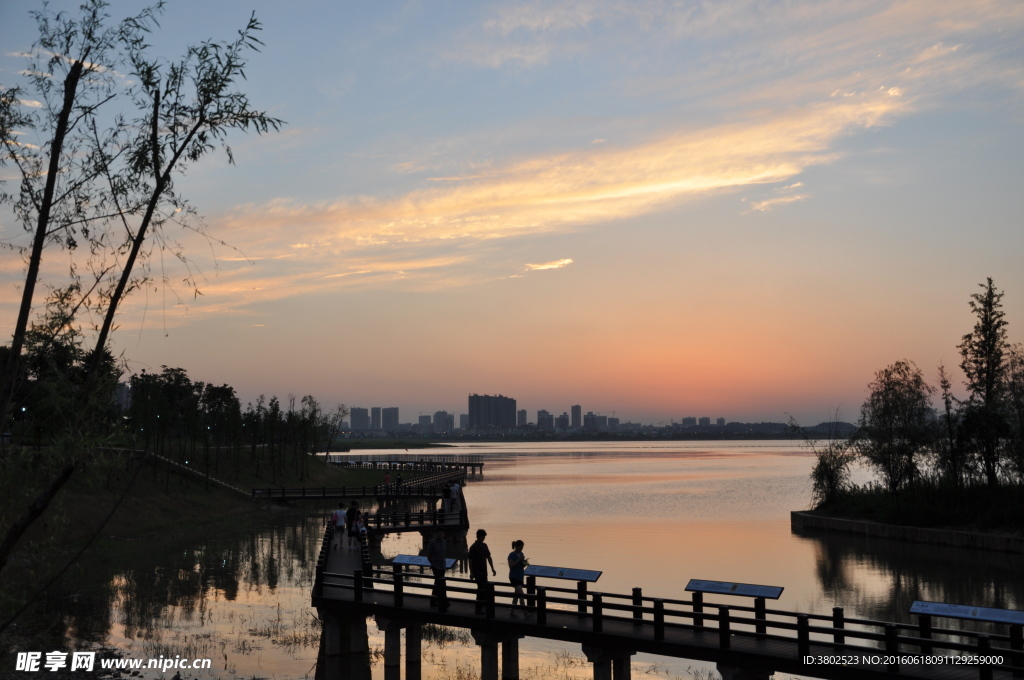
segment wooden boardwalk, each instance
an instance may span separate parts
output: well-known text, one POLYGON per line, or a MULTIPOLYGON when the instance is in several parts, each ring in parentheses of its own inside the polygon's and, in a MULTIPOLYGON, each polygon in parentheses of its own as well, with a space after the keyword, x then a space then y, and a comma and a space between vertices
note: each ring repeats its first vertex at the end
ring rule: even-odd
MULTIPOLYGON (((768 672, 777 671, 822 678, 927 678, 937 680, 968 678, 1001 680, 1024 676, 1024 651, 1020 651, 1019 637, 931 628, 931 639, 920 638, 917 626, 801 613, 729 604, 650 598, 637 589, 629 594, 599 593, 531 584, 532 617, 511 618, 511 586, 496 582, 488 598, 487 614, 475 614, 476 585, 464 578, 446 578, 451 605, 444 614, 428 605, 432 580, 415 573, 381 570, 365 571, 354 551, 335 550, 325 534, 311 601, 323 615, 372 616, 408 627, 428 623, 471 629, 475 637, 492 635, 494 639, 511 640, 526 636, 580 643, 588 654, 599 652, 608 658, 625 658, 628 678, 628 655, 638 652, 713 662, 721 668, 753 670, 755 674, 743 677, 768 677, 768 672), (954 665, 949 654, 1002 656, 1002 664, 954 665), (848 665, 805 664, 805 657, 840 657, 854 660, 848 665), (947 660, 945 664, 924 664, 922 652, 947 660)), ((595 678, 607 676, 595 660, 595 678)), ((483 678, 489 676, 485 659, 483 678)))

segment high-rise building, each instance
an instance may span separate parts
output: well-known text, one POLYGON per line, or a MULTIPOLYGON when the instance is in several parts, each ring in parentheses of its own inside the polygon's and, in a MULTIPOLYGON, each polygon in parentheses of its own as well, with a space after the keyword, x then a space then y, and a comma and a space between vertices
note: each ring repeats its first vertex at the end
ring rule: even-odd
POLYGON ((380 430, 382 425, 381 414, 381 407, 371 407, 371 418, 370 429, 375 430, 380 430))
POLYGON ((710 417, 700 417, 697 424, 701 427, 708 427, 711 425, 711 421, 710 417))
POLYGON ((694 417, 684 417, 681 422, 682 426, 687 427, 695 427, 697 424, 697 419, 694 417))
POLYGON ((418 419, 418 429, 422 432, 428 433, 432 431, 433 427, 430 415, 420 415, 418 419))
POLYGON ((445 433, 454 429, 453 424, 454 417, 445 411, 439 411, 434 413, 433 420, 434 433, 445 433))
POLYGON ((563 414, 555 418, 555 429, 559 431, 565 431, 569 429, 570 423, 570 418, 567 412, 563 412, 563 414))
POLYGON ((582 410, 580 405, 572 405, 571 408, 571 427, 575 429, 580 429, 582 426, 582 410))
POLYGON ((382 429, 386 431, 397 431, 399 428, 399 407, 388 407, 382 409, 381 421, 382 429))
POLYGON ((726 422, 725 418, 719 417, 716 422, 718 427, 725 427, 726 423, 726 422))
POLYGON ((528 420, 528 415, 526 409, 522 409, 517 412, 517 427, 526 427, 528 420))
POLYGON ((459 428, 464 430, 469 428, 469 418, 468 414, 459 414, 459 428))
POLYGON ((471 394, 469 398, 469 428, 513 428, 516 424, 516 400, 502 395, 481 395, 471 394))
POLYGON ((555 429, 554 418, 552 414, 545 410, 539 410, 537 414, 537 429, 541 431, 552 431, 555 429))
POLYGON ((364 408, 353 407, 350 412, 352 431, 364 431, 370 429, 370 421, 368 409, 364 408))

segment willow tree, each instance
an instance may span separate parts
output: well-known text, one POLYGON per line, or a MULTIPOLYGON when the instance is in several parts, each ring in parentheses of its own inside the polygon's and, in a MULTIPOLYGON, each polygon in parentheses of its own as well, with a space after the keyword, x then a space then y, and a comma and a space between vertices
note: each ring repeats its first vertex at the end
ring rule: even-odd
MULTIPOLYGON (((176 190, 174 180, 191 165, 218 148, 224 148, 230 163, 234 160, 225 138, 233 129, 263 133, 280 127, 281 121, 251 107, 248 96, 239 89, 249 55, 259 50, 259 23, 253 15, 232 41, 207 41, 188 47, 180 59, 169 61, 153 55, 147 39, 163 7, 162 3, 111 26, 104 0, 87 0, 78 19, 46 10, 34 13, 40 33, 31 53, 37 55, 20 84, 0 89, 0 164, 12 167, 21 175, 17 190, 2 195, 33 240, 26 252, 27 271, 18 318, 0 390, 0 422, 5 422, 13 389, 19 375, 19 362, 47 246, 58 246, 75 252, 71 268, 60 286, 79 295, 75 307, 88 309, 98 321, 86 375, 96 375, 122 302, 135 289, 149 281, 145 264, 154 241, 165 238, 165 229, 176 224, 205 233, 186 199, 176 190)), ((174 249, 175 256, 185 259, 182 249, 174 249)))

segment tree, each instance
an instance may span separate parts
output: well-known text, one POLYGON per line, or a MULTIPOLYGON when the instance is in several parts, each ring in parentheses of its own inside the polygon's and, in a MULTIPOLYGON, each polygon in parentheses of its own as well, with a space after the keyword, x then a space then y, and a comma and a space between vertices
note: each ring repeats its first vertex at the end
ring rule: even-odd
POLYGON ((958 403, 952 392, 952 381, 943 364, 938 368, 939 378, 939 385, 942 402, 942 411, 937 421, 936 443, 938 468, 941 474, 958 488, 963 488, 970 472, 962 443, 961 430, 962 413, 958 403))
POLYGON ((821 424, 825 426, 825 435, 823 439, 813 437, 791 417, 789 421, 790 430, 804 438, 804 447, 815 455, 815 463, 811 471, 812 487, 812 502, 815 507, 829 504, 837 500, 848 491, 850 484, 850 467, 855 458, 854 442, 842 433, 839 409, 836 409, 828 422, 821 424))
POLYGON ((922 373, 912 362, 903 359, 875 373, 875 381, 869 384, 870 395, 862 406, 857 444, 858 452, 882 477, 888 489, 893 493, 914 479, 918 470, 917 455, 926 448, 930 440, 931 409, 929 399, 932 389, 924 380, 922 373))
POLYGON ((969 393, 964 416, 964 429, 975 453, 980 459, 988 483, 991 487, 998 483, 1000 441, 1009 431, 1004 409, 1006 393, 1007 353, 1006 325, 1002 304, 1003 293, 996 289, 991 278, 987 278, 987 282, 979 285, 984 291, 971 295, 970 307, 976 318, 974 329, 964 336, 958 348, 962 359, 960 366, 965 375, 965 384, 969 393))
MULTIPOLYGON (((204 42, 188 48, 182 59, 171 63, 152 56, 146 38, 163 6, 159 4, 108 28, 105 0, 87 0, 77 21, 45 10, 35 13, 40 32, 34 52, 48 56, 28 69, 26 86, 0 89, 0 164, 14 167, 21 176, 18 195, 2 195, 33 238, 19 316, 0 388, 0 423, 6 419, 12 391, 21 375, 19 366, 44 248, 53 244, 84 253, 71 264, 67 289, 81 292, 75 308, 84 306, 100 318, 86 372, 90 380, 86 391, 99 388, 91 379, 100 366, 120 304, 131 291, 148 281, 145 265, 150 245, 166 224, 185 224, 204 234, 194 211, 174 188, 174 177, 220 145, 234 161, 224 138, 231 129, 266 131, 279 128, 281 121, 251 108, 247 96, 237 89, 250 52, 258 50, 260 23, 252 16, 233 42, 204 42), (21 104, 28 95, 45 104, 37 113, 21 104), (26 132, 37 134, 37 144, 24 139, 26 132), (84 274, 92 280, 88 286, 80 283, 84 274)), ((173 248, 174 255, 186 260, 181 248, 173 248)))
POLYGON ((1007 407, 1006 412, 1008 416, 1010 434, 1007 444, 1007 451, 1011 469, 1018 483, 1024 483, 1024 345, 1014 344, 1009 349, 1008 355, 1006 383, 1007 387, 1007 407))

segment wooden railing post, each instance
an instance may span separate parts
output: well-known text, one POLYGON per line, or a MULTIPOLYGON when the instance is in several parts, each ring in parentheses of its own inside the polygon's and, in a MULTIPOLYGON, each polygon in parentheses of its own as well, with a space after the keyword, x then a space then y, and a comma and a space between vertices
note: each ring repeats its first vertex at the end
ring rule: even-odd
POLYGON ((837 630, 834 633, 834 642, 837 647, 837 652, 845 641, 845 635, 841 632, 845 627, 844 609, 841 607, 833 607, 832 627, 837 630))
POLYGON ((404 590, 402 566, 397 564, 393 564, 394 596, 394 604, 396 607, 400 607, 404 606, 404 590))
POLYGON ((601 593, 592 593, 593 624, 592 627, 594 632, 602 632, 603 628, 603 605, 601 593))
POLYGON ((653 604, 654 640, 664 640, 665 634, 665 626, 664 603, 664 599, 654 599, 653 604))
POLYGON ((809 654, 809 617, 804 614, 798 614, 797 619, 798 656, 801 659, 809 654))
MULTIPOLYGON (((919 625, 919 637, 924 640, 931 640, 932 636, 932 625, 931 616, 922 614, 923 615, 918 615, 919 625)), ((922 643, 920 653, 924 655, 931 655, 934 647, 929 643, 922 643)))
POLYGON ((719 640, 720 648, 728 650, 731 646, 730 606, 718 606, 718 620, 719 640))
POLYGON ((700 615, 703 611, 703 593, 699 592, 694 592, 692 595, 692 609, 694 614, 693 621, 694 625, 698 627, 703 627, 703 616, 700 615))
MULTIPOLYGON (((1010 648, 1015 652, 1010 654, 1010 661, 1012 666, 1019 667, 1024 666, 1024 654, 1020 653, 1024 650, 1024 626, 1018 624, 1010 626, 1009 634, 1010 640, 1010 648)), ((1013 671, 1013 677, 1024 677, 1024 671, 1013 671)))
POLYGON ((536 620, 538 624, 546 624, 547 600, 547 588, 539 585, 537 588, 537 605, 536 620))
POLYGON ((361 569, 356 569, 353 574, 354 601, 359 602, 363 601, 363 573, 361 569))
POLYGON ((536 576, 527 576, 526 580, 527 608, 531 611, 535 608, 536 580, 536 576))
POLYGON ((765 621, 766 621, 766 602, 764 597, 757 597, 754 601, 755 617, 756 621, 755 626, 755 630, 758 639, 764 639, 767 629, 765 621))
POLYGON ((643 604, 642 589, 638 587, 634 587, 632 590, 632 604, 634 608, 633 613, 634 624, 642 624, 643 620, 643 615, 642 608, 643 604))
MULTIPOLYGON (((977 650, 976 654, 980 657, 986 657, 990 655, 992 650, 990 638, 987 634, 978 635, 977 642, 977 650)), ((988 659, 983 659, 983 663, 979 664, 979 676, 980 680, 992 680, 993 676, 993 668, 991 663, 984 663, 988 659)))
POLYGON ((577 581, 578 612, 581 617, 587 614, 587 581, 577 581))
POLYGON ((889 658, 890 662, 887 666, 887 670, 894 673, 899 672, 899 668, 898 657, 899 653, 898 630, 896 624, 885 624, 885 640, 886 654, 889 658))
POLYGON ((496 595, 495 584, 488 582, 485 597, 485 614, 486 618, 491 619, 495 618, 496 614, 496 595))

